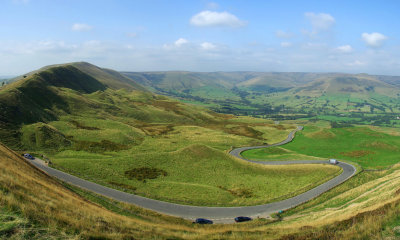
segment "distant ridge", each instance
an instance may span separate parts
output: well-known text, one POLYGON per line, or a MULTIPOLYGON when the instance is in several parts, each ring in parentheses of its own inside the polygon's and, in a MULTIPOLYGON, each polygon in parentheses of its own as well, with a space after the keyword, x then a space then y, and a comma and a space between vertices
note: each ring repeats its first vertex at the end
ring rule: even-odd
POLYGON ((325 73, 277 72, 175 72, 124 72, 124 74, 154 92, 171 96, 208 106, 217 112, 261 116, 265 116, 269 114, 285 114, 322 115, 351 114, 355 113, 364 114, 393 114, 400 113, 400 77, 392 76, 382 76, 363 74, 325 73))

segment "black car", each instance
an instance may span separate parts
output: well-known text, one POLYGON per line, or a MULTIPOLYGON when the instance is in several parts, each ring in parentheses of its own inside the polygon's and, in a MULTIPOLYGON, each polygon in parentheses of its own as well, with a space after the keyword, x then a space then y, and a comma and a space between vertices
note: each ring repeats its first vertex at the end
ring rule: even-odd
POLYGON ((34 157, 31 155, 27 153, 23 155, 25 158, 32 160, 34 160, 34 157))
POLYGON ((240 222, 251 221, 252 219, 253 218, 242 216, 238 216, 240 217, 236 217, 235 220, 234 218, 235 222, 240 222))
POLYGON ((207 219, 201 218, 197 218, 194 223, 201 224, 213 224, 213 221, 207 219))

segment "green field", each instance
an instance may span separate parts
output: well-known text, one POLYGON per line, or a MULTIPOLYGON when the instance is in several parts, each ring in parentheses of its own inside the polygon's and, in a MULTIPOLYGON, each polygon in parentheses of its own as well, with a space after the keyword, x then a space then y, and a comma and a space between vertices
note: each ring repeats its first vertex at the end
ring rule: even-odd
MULTIPOLYGON (((255 166, 230 157, 225 151, 232 146, 259 144, 263 141, 277 142, 285 138, 291 128, 287 130, 278 130, 267 124, 262 125, 259 120, 253 120, 249 118, 237 119, 233 118, 229 124, 225 124, 225 128, 237 134, 248 129, 239 127, 246 120, 262 133, 259 140, 249 137, 228 133, 216 127, 212 129, 199 126, 174 126, 166 133, 149 136, 145 134, 141 130, 116 121, 85 118, 73 118, 81 123, 80 126, 99 130, 91 130, 79 128, 70 123, 72 118, 66 116, 60 121, 49 122, 49 125, 57 129, 63 134, 72 137, 75 141, 96 142, 107 140, 129 147, 120 151, 88 149, 67 149, 52 153, 47 153, 55 167, 101 184, 143 196, 173 202, 197 205, 220 206, 254 205, 287 198, 309 189, 339 174, 340 169, 335 167, 306 165, 293 167, 281 166, 269 167, 255 166), (155 173, 155 179, 148 176, 133 178, 125 173, 130 170, 139 170, 145 168, 155 173), (238 129, 236 133, 233 129, 238 129)), ((29 129, 28 125, 23 129, 29 129)))
POLYGON ((400 152, 400 139, 397 128, 381 128, 377 127, 373 128, 364 126, 349 127, 343 128, 330 128, 325 125, 306 125, 303 131, 297 133, 295 138, 291 143, 276 149, 257 149, 244 152, 243 156, 253 159, 263 160, 268 159, 302 159, 323 158, 327 159, 332 158, 347 160, 357 163, 365 168, 383 169, 399 162, 398 156, 400 152))

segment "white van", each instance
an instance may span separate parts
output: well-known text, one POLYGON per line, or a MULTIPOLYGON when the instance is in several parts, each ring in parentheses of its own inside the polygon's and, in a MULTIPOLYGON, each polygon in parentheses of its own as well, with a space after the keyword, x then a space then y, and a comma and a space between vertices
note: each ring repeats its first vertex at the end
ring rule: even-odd
POLYGON ((335 159, 330 159, 329 162, 331 164, 336 164, 339 162, 335 159))

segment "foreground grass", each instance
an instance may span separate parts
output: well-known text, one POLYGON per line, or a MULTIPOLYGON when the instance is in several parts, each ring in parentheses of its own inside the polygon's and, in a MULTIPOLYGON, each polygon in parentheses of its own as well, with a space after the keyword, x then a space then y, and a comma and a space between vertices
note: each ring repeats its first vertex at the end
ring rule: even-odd
POLYGON ((22 239, 27 238, 18 233, 28 232, 33 229, 41 231, 37 238, 57 239, 237 239, 379 239, 382 235, 382 228, 386 237, 394 235, 393 227, 397 225, 397 217, 400 213, 398 187, 400 183, 399 168, 394 168, 385 172, 369 172, 365 175, 359 174, 354 178, 305 205, 302 205, 295 209, 280 222, 273 220, 257 219, 251 222, 242 224, 206 226, 193 225, 189 222, 183 220, 154 213, 129 205, 114 202, 81 190, 74 188, 70 190, 29 165, 19 155, 0 145, 0 196, 1 214, 14 216, 21 224, 15 224, 7 234, 0 237, 11 239, 22 239), (335 204, 335 208, 323 207, 326 201, 335 204), (77 193, 98 203, 94 204, 80 197, 77 193))

